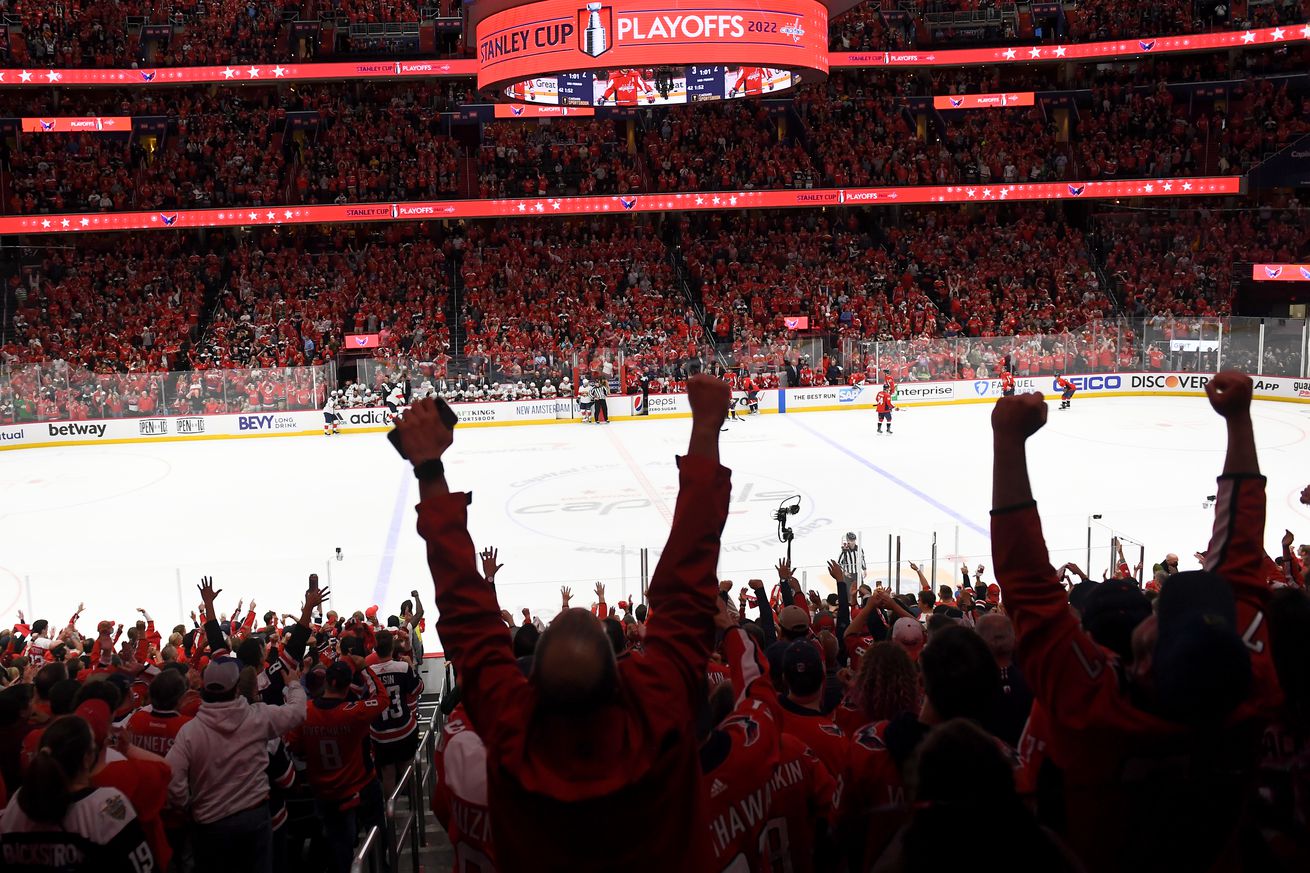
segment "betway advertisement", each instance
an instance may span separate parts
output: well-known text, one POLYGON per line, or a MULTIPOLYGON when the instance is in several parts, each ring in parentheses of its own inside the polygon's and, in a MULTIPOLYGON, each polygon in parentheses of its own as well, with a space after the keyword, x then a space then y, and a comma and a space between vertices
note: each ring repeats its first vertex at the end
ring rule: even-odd
POLYGON ((538 77, 589 70, 639 69, 689 65, 741 65, 813 70, 827 74, 827 8, 814 0, 781 0, 707 3, 702 0, 616 0, 612 2, 579 2, 575 0, 542 0, 494 13, 477 24, 478 89, 489 89, 538 77))

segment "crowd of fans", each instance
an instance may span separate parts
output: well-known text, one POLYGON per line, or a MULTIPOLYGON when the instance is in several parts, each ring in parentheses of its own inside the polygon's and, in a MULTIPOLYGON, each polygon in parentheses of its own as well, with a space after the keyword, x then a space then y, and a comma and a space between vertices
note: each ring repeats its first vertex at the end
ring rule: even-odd
MULTIPOLYGON (((375 85, 356 95, 328 85, 283 92, 266 89, 93 96, 90 109, 164 117, 165 133, 23 135, 2 154, 7 211, 18 214, 310 203, 928 184, 998 184, 1069 179, 1109 179, 1242 173, 1310 130, 1310 96, 1301 80, 1232 72, 1238 83, 1227 96, 1174 93, 1167 83, 1223 73, 1223 63, 1175 62, 1082 69, 1064 81, 1052 70, 1014 73, 951 71, 920 75, 865 71, 838 71, 824 85, 800 89, 790 105, 743 101, 642 111, 629 146, 621 119, 462 122, 442 113, 458 108, 459 89, 445 86, 375 85), (935 111, 913 101, 932 94, 1027 87, 1078 90, 1074 106, 1047 104, 1001 110, 935 111)), ((32 100, 31 110, 69 111, 44 100, 32 100)))
MULTIPOLYGON (((1049 870, 1302 869, 1310 858, 1305 764, 1310 606, 1304 586, 1310 548, 1284 532, 1273 555, 1265 538, 1265 487, 1252 434, 1250 377, 1229 370, 1205 389, 1228 430, 1211 542, 1189 562, 1172 553, 1132 569, 1121 551, 1100 582, 1075 565, 1051 566, 1031 485, 1025 446, 1044 426, 1047 406, 1036 394, 1001 399, 993 412, 993 574, 980 564, 945 585, 912 563, 919 589, 899 596, 872 576, 853 533, 826 567, 833 595, 805 589, 786 559, 773 580, 723 580, 715 571, 733 474, 720 464, 718 441, 731 396, 727 384, 702 374, 687 382, 693 419, 668 541, 641 601, 609 603, 602 583, 580 608, 566 586, 555 617, 511 612, 497 594, 498 551, 472 545, 458 467, 441 463, 454 438, 430 399, 400 417, 396 434, 419 482, 418 526, 434 581, 435 629, 457 681, 443 700, 431 808, 453 842, 456 868, 521 870, 545 860, 647 869, 838 870, 943 869, 967 864, 1049 870), (1000 840, 943 840, 940 833, 983 808, 1000 840), (593 825, 601 806, 619 820, 643 820, 647 837, 593 825)), ((418 589, 387 618, 376 604, 348 615, 323 608, 329 594, 312 575, 300 606, 235 603, 207 576, 189 620, 157 627, 150 613, 85 619, 80 605, 65 624, 21 613, 0 634, 0 850, 13 870, 267 869, 348 871, 363 829, 387 824, 383 799, 420 747, 421 658, 434 642, 418 589)))
MULTIPOLYGON (((1116 368, 1165 369, 1198 367, 1162 352, 1190 319, 1229 316, 1239 286, 1232 267, 1234 247, 1252 259, 1284 263, 1300 258, 1304 210, 1293 200, 1280 209, 1105 209, 1086 219, 1060 205, 1008 203, 981 210, 928 206, 891 212, 799 211, 692 214, 657 224, 627 217, 470 223, 450 228, 410 223, 218 235, 204 241, 192 236, 88 237, 79 249, 47 248, 11 276, 5 294, 9 318, 0 357, 8 373, 0 403, 3 421, 144 416, 160 411, 209 412, 318 408, 328 376, 317 370, 292 378, 298 368, 320 368, 339 360, 347 334, 378 336, 372 356, 406 372, 411 390, 430 385, 461 399, 540 396, 545 382, 571 384, 576 372, 649 373, 657 390, 717 361, 753 372, 763 387, 781 384, 789 362, 798 372, 787 384, 845 383, 893 367, 898 379, 965 378, 996 374, 998 359, 1015 352, 1033 360, 1028 374, 1116 368), (1087 323, 1122 317, 1155 319, 1124 334, 1083 336, 1087 323), (823 337, 816 352, 783 322, 808 317, 807 335, 823 337)), ((1299 347, 1275 345, 1271 335, 1264 360, 1241 359, 1253 372, 1299 375, 1299 347)))

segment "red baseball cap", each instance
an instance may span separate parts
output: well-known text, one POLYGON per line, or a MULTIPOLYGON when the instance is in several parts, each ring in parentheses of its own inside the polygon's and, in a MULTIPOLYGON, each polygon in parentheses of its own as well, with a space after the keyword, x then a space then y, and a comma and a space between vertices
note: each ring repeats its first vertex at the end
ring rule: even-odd
POLYGON ((103 746, 108 739, 111 716, 110 710, 107 702, 100 699, 93 699, 85 701, 76 708, 74 714, 86 721, 91 728, 98 746, 103 746))

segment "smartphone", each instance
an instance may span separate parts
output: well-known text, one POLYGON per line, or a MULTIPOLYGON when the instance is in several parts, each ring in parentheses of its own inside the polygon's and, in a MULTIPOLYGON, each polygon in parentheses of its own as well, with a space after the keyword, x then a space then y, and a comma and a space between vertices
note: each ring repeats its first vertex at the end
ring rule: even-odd
MULTIPOLYGON (((458 416, 443 398, 435 398, 440 419, 446 427, 453 430, 458 422, 458 416)), ((394 428, 388 432, 387 437, 402 459, 409 460, 401 445, 397 431, 394 428)))
POLYGON ((308 585, 310 590, 317 590, 319 586, 319 576, 315 573, 310 573, 308 580, 308 585))

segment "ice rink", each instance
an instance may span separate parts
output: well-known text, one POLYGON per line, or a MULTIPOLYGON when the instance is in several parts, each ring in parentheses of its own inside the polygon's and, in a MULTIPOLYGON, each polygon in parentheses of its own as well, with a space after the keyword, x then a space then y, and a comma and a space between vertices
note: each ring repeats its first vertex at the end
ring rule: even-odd
MULTIPOLYGON (((432 586, 415 526, 416 482, 382 435, 371 434, 51 448, 0 452, 0 621, 13 622, 17 608, 61 626, 79 600, 86 602, 86 625, 105 617, 125 622, 141 605, 162 625, 178 624, 198 603, 195 585, 202 574, 214 575, 223 612, 254 598, 260 611, 296 612, 310 571, 330 582, 335 609, 347 611, 378 603, 385 617, 416 587, 430 605, 432 586)), ((823 567, 847 530, 860 534, 872 579, 888 579, 888 534, 901 535, 901 558, 930 564, 935 532, 939 582, 957 580, 959 560, 986 565, 989 582, 990 405, 911 408, 898 413, 894 436, 877 435, 872 412, 851 411, 763 416, 733 425, 722 435, 724 463, 733 469, 733 495, 719 575, 742 586, 752 576, 775 581, 774 564, 783 553, 771 515, 785 497, 799 495, 793 560, 812 588, 832 590, 823 567)), ((604 581, 610 603, 639 593, 641 548, 657 557, 676 501, 675 453, 684 451, 689 420, 635 420, 605 426, 557 425, 461 429, 446 464, 451 488, 475 491, 470 520, 477 545, 498 547, 504 565, 497 584, 504 608, 555 614, 562 584, 572 587, 574 606, 591 604, 595 582, 604 581)), ((1146 545, 1146 566, 1175 550, 1187 569, 1207 542, 1213 511, 1203 506, 1222 464, 1225 428, 1203 398, 1082 399, 1066 412, 1055 410, 1030 449, 1034 486, 1056 564, 1086 561, 1088 517, 1094 513, 1092 574, 1098 578, 1107 565, 1111 530, 1146 545)), ((1310 513, 1297 499, 1310 478, 1310 406, 1257 401, 1255 419, 1262 469, 1270 479, 1266 547, 1275 554, 1284 527, 1310 542, 1310 513)), ((901 585, 914 587, 914 573, 900 564, 901 585)))

